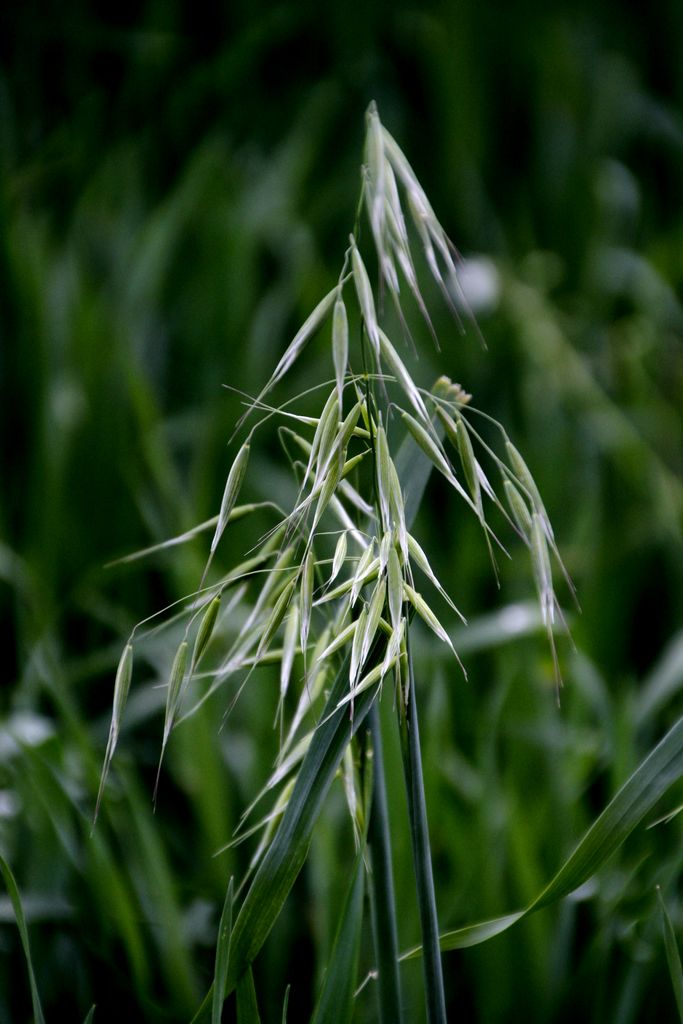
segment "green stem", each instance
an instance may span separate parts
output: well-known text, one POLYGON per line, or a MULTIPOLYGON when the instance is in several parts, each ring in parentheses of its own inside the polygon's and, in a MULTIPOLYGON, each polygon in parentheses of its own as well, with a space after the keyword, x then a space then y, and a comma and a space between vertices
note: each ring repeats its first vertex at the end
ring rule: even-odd
POLYGON ((414 864, 423 944, 423 969, 425 981, 427 1012, 429 1024, 443 1024, 447 1022, 438 926, 424 788, 414 673, 411 652, 408 644, 409 695, 406 715, 400 714, 401 743, 410 822, 414 864))
POLYGON ((403 1020, 398 957, 398 946, 390 832, 380 724, 378 705, 374 703, 370 711, 369 718, 373 755, 373 786, 372 805, 368 836, 372 872, 371 903, 374 942, 378 976, 379 1021, 383 1024, 399 1024, 403 1020))

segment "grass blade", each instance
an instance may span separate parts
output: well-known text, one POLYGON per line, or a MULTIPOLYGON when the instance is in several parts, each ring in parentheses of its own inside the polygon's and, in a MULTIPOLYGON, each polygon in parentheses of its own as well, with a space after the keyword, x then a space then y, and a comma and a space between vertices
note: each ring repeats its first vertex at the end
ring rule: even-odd
POLYGON ((20 935, 28 970, 33 1012, 36 1024, 45 1024, 31 956, 29 937, 18 887, 10 867, 0 854, 0 872, 3 877, 12 905, 20 935))
POLYGON ((237 1024, 260 1024, 260 1019, 252 971, 249 965, 239 979, 237 985, 237 1024))
POLYGON ((666 956, 672 983, 679 1019, 683 1023, 683 970, 678 946, 673 925, 662 896, 660 887, 657 887, 657 894, 661 910, 663 933, 666 956))
POLYGON ((212 993, 212 1003, 211 1024, 221 1024, 222 1009, 225 999, 226 985, 230 953, 230 943, 232 928, 232 918, 234 887, 233 880, 231 877, 227 890, 219 925, 219 930, 216 950, 214 983, 212 993))
POLYGON ((423 939, 423 967, 428 1024, 447 1024, 437 913, 425 799, 414 674, 410 650, 408 657, 409 691, 407 715, 401 719, 401 744, 405 778, 421 928, 423 939))
POLYGON ((378 706, 374 705, 369 715, 373 755, 372 767, 373 773, 372 805, 368 829, 369 849, 371 868, 371 885, 370 889, 375 957, 378 973, 379 1024, 401 1024, 403 1017, 399 970, 396 910, 391 852, 391 839, 379 713, 378 706))
MULTIPOLYGON (((505 931, 528 915, 569 895, 590 879, 617 850, 667 790, 683 776, 683 718, 681 718, 633 772, 604 810, 587 830, 573 851, 552 879, 527 907, 521 910, 441 934, 441 950, 465 948, 481 943, 505 931)), ((402 960, 421 955, 421 946, 402 954, 402 960)))
POLYGON ((310 1024, 347 1024, 351 1020, 359 954, 363 911, 364 887, 364 872, 363 851, 358 854, 350 886, 343 907, 339 925, 325 975, 323 985, 310 1024))
POLYGON ((268 935, 306 858, 313 828, 348 742, 362 722, 375 697, 376 688, 364 691, 357 699, 352 721, 345 709, 337 709, 337 704, 347 691, 349 663, 347 658, 333 685, 322 718, 322 723, 315 731, 301 767, 290 799, 274 839, 263 858, 242 906, 233 930, 231 963, 228 978, 228 992, 233 988, 246 965, 251 963, 268 935))

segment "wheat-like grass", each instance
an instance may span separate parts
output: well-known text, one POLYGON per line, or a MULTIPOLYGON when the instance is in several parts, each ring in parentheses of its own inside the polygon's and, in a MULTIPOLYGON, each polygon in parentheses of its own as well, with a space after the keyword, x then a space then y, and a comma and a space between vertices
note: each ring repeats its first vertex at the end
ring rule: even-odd
MULTIPOLYGON (((237 499, 248 482, 248 464, 252 435, 276 418, 284 451, 296 475, 296 499, 240 566, 218 578, 201 608, 193 610, 169 672, 159 767, 175 724, 184 717, 180 704, 190 690, 196 708, 238 673, 240 681, 227 702, 228 712, 258 666, 274 662, 280 667, 277 706, 281 752, 269 778, 240 823, 239 840, 261 830, 261 839, 237 893, 247 892, 233 926, 231 895, 224 913, 215 983, 221 996, 213 999, 213 1019, 223 996, 237 986, 239 1003, 252 1005, 251 962, 266 937, 299 868, 326 789, 340 765, 356 842, 361 849, 371 805, 356 777, 349 743, 391 677, 402 736, 418 891, 425 932, 426 995, 430 1022, 445 1019, 428 836, 421 773, 414 672, 410 652, 410 634, 417 619, 451 651, 465 673, 448 630, 415 580, 424 577, 464 624, 465 618, 442 586, 411 526, 430 467, 436 469, 480 524, 493 561, 487 504, 502 509, 529 548, 542 616, 557 666, 553 634, 556 609, 551 557, 559 558, 548 516, 528 466, 501 428, 505 452, 499 456, 478 434, 469 419, 471 396, 444 377, 429 392, 417 386, 384 322, 355 227, 337 285, 324 296, 291 341, 259 395, 250 400, 238 427, 254 410, 264 414, 239 449, 228 474, 218 516, 196 529, 215 528, 199 590, 202 594, 221 541, 238 511, 237 499), (317 416, 310 417, 264 401, 302 355, 307 342, 330 321, 332 379, 317 416), (255 589, 238 635, 222 653, 217 639, 222 593, 238 577, 255 589), (480 461, 482 451, 501 472, 505 504, 500 499, 480 461), (261 798, 276 792, 273 809, 254 825, 246 824, 261 798), (356 352, 351 345, 349 310, 354 304, 361 326, 356 352), (402 399, 389 404, 385 386, 394 384, 402 399), (298 687, 294 711, 288 720, 289 695, 298 687), (213 667, 197 671, 213 651, 213 667), (196 629, 190 659, 190 628, 196 629)), ((381 279, 404 323, 401 277, 433 333, 434 328, 420 289, 408 223, 420 242, 426 266, 451 306, 450 289, 457 286, 457 255, 403 152, 381 123, 374 105, 368 112, 362 191, 381 279)), ((132 673, 133 646, 127 644, 117 674, 112 722, 98 799, 98 808, 116 745, 132 673)), ((396 946, 388 886, 376 930, 396 946)), ((393 1007, 401 1004, 394 984, 379 986, 393 1007)), ((384 816, 380 841, 390 843, 384 816)), ((356 929, 348 923, 348 942, 356 929)), ((247 513, 261 506, 241 506, 247 513)), ((374 785, 384 785, 379 771, 374 785)))

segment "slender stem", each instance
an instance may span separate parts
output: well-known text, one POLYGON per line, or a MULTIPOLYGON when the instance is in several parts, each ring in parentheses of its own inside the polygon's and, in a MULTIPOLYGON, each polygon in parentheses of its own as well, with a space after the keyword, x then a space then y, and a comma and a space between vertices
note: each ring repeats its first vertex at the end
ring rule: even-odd
POLYGON ((408 662, 409 684, 406 715, 400 714, 401 743, 406 786, 423 946, 423 969, 425 981, 427 1012, 429 1024, 443 1024, 447 1022, 437 915, 425 799, 414 675, 410 647, 408 643, 408 662))
POLYGON ((372 804, 368 835, 372 874, 371 903, 375 956, 378 969, 378 985, 379 1019, 382 1024, 399 1024, 403 1020, 399 968, 399 959, 390 833, 380 722, 378 705, 376 701, 370 710, 369 717, 373 756, 373 781, 372 804))

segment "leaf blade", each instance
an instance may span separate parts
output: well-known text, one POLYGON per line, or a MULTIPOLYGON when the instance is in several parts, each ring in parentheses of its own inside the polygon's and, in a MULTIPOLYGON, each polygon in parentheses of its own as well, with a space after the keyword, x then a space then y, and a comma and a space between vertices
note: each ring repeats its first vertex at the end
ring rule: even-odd
MULTIPOLYGON (((442 950, 460 949, 481 943, 505 931, 530 914, 569 895, 591 878, 634 830, 665 792, 683 776, 683 716, 675 724, 631 774, 603 811, 587 830, 551 880, 525 908, 502 916, 462 927, 442 934, 440 938, 442 950)), ((416 947, 402 955, 403 960, 420 954, 420 948, 416 947)))
POLYGON ((219 925, 218 938, 216 950, 214 982, 212 993, 212 1013, 211 1018, 212 1024, 221 1024, 222 1009, 225 998, 225 992, 230 952, 230 943, 232 928, 232 922, 234 887, 233 878, 231 878, 228 885, 219 925))
POLYGON ((310 1024, 349 1024, 353 1010, 354 993, 360 945, 363 902, 365 888, 363 851, 357 855, 355 868, 346 896, 326 973, 313 1016, 310 1024))
POLYGON ((20 936, 28 971, 33 1013, 36 1024, 45 1024, 45 1022, 34 970, 27 927, 20 895, 16 881, 9 865, 0 853, 0 872, 3 877, 11 902, 20 936))
POLYGON ((662 896, 661 890, 658 886, 657 892, 662 918, 662 924, 666 957, 672 983, 679 1019, 683 1023, 683 970, 678 946, 673 925, 662 896))

